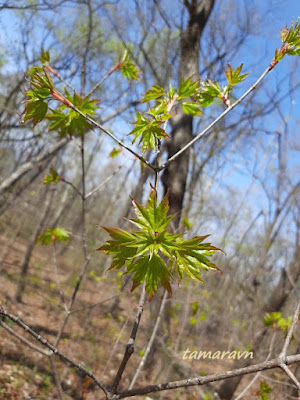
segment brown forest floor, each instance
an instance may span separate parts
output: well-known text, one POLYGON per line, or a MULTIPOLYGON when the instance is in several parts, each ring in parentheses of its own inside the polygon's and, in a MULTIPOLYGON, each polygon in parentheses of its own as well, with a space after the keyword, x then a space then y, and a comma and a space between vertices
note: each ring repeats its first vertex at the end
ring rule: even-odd
MULTIPOLYGON (((58 348, 75 360, 91 368, 96 376, 108 384, 114 378, 128 340, 138 301, 138 293, 130 294, 128 288, 120 297, 120 302, 117 308, 113 310, 113 315, 109 312, 113 300, 104 302, 94 307, 88 306, 117 294, 121 279, 116 276, 97 278, 93 272, 87 274, 88 278, 84 279, 75 304, 75 308, 87 307, 71 315, 58 348), (104 372, 110 354, 116 340, 119 340, 115 353, 104 372)), ((10 312, 20 317, 23 321, 53 344, 64 317, 64 311, 56 288, 51 258, 51 251, 43 247, 37 247, 31 261, 22 303, 17 303, 14 299, 22 258, 26 248, 24 243, 17 241, 11 246, 5 238, 0 236, 0 256, 2 260, 0 267, 0 304, 10 312)), ((0 400, 58 399, 53 381, 49 360, 44 356, 31 349, 0 327, 0 400)), ((84 379, 74 370, 56 359, 56 365, 62 384, 66 399, 78 399, 86 400, 103 398, 102 393, 91 385, 84 391, 84 379)), ((127 388, 141 358, 141 352, 144 348, 153 327, 158 304, 146 305, 137 339, 135 352, 127 366, 121 388, 127 388)), ((160 376, 168 366, 168 358, 159 350, 151 358, 138 382, 138 386, 161 381, 160 376)), ((212 397, 205 397, 205 389, 192 388, 184 391, 176 391, 134 398, 139 399, 163 399, 210 400, 212 397)), ((61 286, 68 300, 73 290, 74 284, 74 266, 62 255, 58 260, 61 286)), ((220 372, 231 366, 229 360, 221 365, 216 361, 204 361, 192 367, 192 376, 203 373, 207 374, 220 372)), ((168 333, 164 324, 160 333, 161 337, 178 333, 179 326, 172 323, 168 325, 168 333)), ((188 376, 185 369, 180 367, 181 359, 177 367, 177 374, 172 374, 172 379, 183 379, 188 376)), ((34 343, 38 344, 20 328, 6 321, 10 327, 34 343)), ((216 344, 207 339, 206 348, 212 349, 216 344)), ((276 379, 276 373, 272 376, 276 379)), ((252 393, 256 391, 254 386, 252 393)))

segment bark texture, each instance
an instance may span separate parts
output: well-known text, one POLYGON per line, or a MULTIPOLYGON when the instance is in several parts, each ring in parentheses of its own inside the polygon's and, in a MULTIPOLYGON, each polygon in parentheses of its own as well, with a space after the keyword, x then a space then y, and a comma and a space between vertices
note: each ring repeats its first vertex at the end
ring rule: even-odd
MULTIPOLYGON (((204 29, 214 6, 215 0, 204 0, 200 1, 194 0, 184 2, 189 14, 189 19, 187 27, 182 34, 181 43, 181 53, 179 73, 182 79, 186 79, 192 75, 194 80, 199 79, 199 62, 200 40, 204 29)), ((180 221, 188 172, 189 160, 189 151, 186 151, 165 169, 162 178, 165 191, 170 190, 170 214, 177 214, 173 221, 175 226, 178 227, 180 221)), ((193 117, 185 114, 181 110, 171 119, 172 129, 171 137, 166 143, 168 158, 172 156, 193 138, 193 117)))

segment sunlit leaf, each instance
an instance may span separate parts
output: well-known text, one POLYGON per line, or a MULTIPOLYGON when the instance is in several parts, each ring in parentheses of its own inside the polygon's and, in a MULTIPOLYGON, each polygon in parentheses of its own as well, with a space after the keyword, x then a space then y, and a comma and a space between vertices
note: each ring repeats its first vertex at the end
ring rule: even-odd
POLYGON ((146 281, 146 290, 151 300, 160 284, 171 294, 171 288, 172 270, 175 270, 179 283, 185 273, 193 279, 203 282, 201 275, 202 270, 219 270, 217 266, 208 259, 214 252, 221 250, 208 243, 202 243, 208 236, 195 237, 187 241, 179 234, 173 234, 168 231, 168 226, 174 216, 168 214, 169 208, 168 193, 158 205, 156 193, 153 188, 146 206, 144 206, 132 199, 134 210, 137 218, 128 220, 139 230, 127 231, 121 229, 104 227, 112 239, 108 241, 97 250, 114 256, 110 269, 126 267, 127 273, 133 273, 133 290, 146 281))
POLYGON ((59 181, 63 179, 62 178, 52 166, 50 169, 50 173, 46 175, 41 183, 45 184, 49 184, 51 183, 55 184, 59 181))
POLYGON ((50 229, 52 228, 47 228, 45 232, 39 236, 38 240, 37 238, 37 243, 43 244, 45 245, 56 242, 66 241, 70 239, 70 235, 69 232, 62 228, 58 227, 57 228, 50 229))
POLYGON ((244 74, 241 74, 242 66, 243 68, 243 62, 241 65, 234 70, 233 69, 230 64, 228 64, 228 68, 225 71, 225 75, 228 82, 230 86, 233 86, 241 82, 249 75, 248 73, 244 74))

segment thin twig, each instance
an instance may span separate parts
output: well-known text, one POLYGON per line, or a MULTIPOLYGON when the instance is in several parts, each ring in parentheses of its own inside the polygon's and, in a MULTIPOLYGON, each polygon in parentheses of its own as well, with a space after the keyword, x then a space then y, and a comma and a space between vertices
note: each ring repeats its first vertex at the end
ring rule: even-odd
POLYGON ((75 106, 70 102, 68 101, 69 102, 65 103, 67 106, 75 111, 79 114, 94 126, 98 128, 108 135, 110 137, 121 146, 132 154, 149 167, 153 170, 155 171, 155 167, 147 160, 142 156, 136 152, 126 145, 120 140, 105 128, 99 123, 96 122, 96 121, 86 114, 82 112, 75 106))
POLYGON ((146 293, 145 288, 145 284, 144 282, 142 289, 142 291, 140 297, 139 304, 135 320, 130 337, 130 338, 126 346, 125 352, 121 363, 113 384, 112 387, 112 393, 115 393, 117 389, 127 364, 131 356, 134 352, 134 347, 136 336, 143 311, 145 300, 146 293))
POLYGON ((117 347, 124 332, 130 318, 130 314, 128 314, 127 318, 122 328, 119 333, 117 338, 112 349, 110 353, 110 355, 103 370, 101 375, 101 379, 103 379, 103 377, 113 356, 115 353, 117 347))
POLYGON ((37 346, 29 341, 21 335, 16 332, 6 324, 2 321, 0 319, 0 326, 7 330, 7 331, 18 339, 26 345, 30 347, 32 349, 38 352, 43 355, 47 356, 51 355, 47 351, 37 346))
MULTIPOLYGON (((180 388, 207 384, 207 383, 220 381, 234 377, 241 376, 256 372, 280 367, 280 362, 277 358, 269 361, 264 361, 264 362, 246 367, 228 371, 218 374, 204 376, 199 376, 194 378, 177 381, 163 383, 159 384, 149 385, 144 387, 123 391, 119 393, 114 395, 112 399, 117 400, 127 397, 146 394, 160 391, 180 388)), ((295 355, 289 356, 286 357, 286 364, 289 365, 300 362, 300 353, 295 355)))
POLYGON ((201 132, 181 149, 167 160, 164 164, 159 167, 159 171, 164 169, 172 162, 177 158, 196 142, 207 132, 214 126, 222 119, 233 109, 249 95, 258 85, 271 70, 272 68, 269 66, 265 71, 253 85, 235 102, 230 106, 218 117, 201 132))
POLYGON ((74 367, 78 369, 91 378, 99 388, 101 388, 106 395, 108 395, 108 391, 102 382, 97 379, 92 372, 88 370, 80 364, 75 362, 66 355, 58 350, 56 347, 51 344, 44 338, 32 329, 27 325, 18 317, 8 312, 1 307, 0 308, 0 315, 4 316, 14 322, 21 327, 38 341, 53 352, 57 356, 71 364, 74 367))
POLYGON ((68 181, 61 177, 61 181, 71 186, 80 197, 82 198, 83 195, 82 194, 78 188, 71 182, 68 181))
POLYGON ((108 77, 120 67, 120 63, 117 63, 114 67, 110 69, 106 75, 96 84, 95 85, 88 93, 86 97, 90 97, 102 84, 108 77))
POLYGON ((300 312, 300 301, 299 299, 298 304, 294 313, 291 325, 288 332, 285 340, 284 345, 279 357, 283 363, 286 356, 287 350, 289 346, 290 342, 292 338, 293 332, 294 329, 298 320, 300 312))
POLYGON ((137 369, 129 387, 129 389, 132 389, 143 367, 152 348, 155 339, 157 334, 158 329, 160 325, 163 315, 166 303, 166 301, 168 293, 169 292, 165 291, 164 294, 161 304, 158 316, 157 317, 155 325, 153 329, 151 337, 147 345, 147 347, 140 363, 137 369))
POLYGON ((118 166, 116 170, 100 184, 94 188, 88 193, 86 194, 85 199, 87 199, 95 193, 104 186, 120 171, 125 165, 128 160, 127 158, 126 160, 123 164, 118 166))
POLYGON ((58 397, 59 397, 59 400, 64 400, 64 395, 61 384, 57 371, 53 357, 50 357, 50 363, 53 377, 56 385, 58 397))
POLYGON ((294 329, 298 321, 300 312, 300 299, 294 313, 291 325, 289 329, 284 343, 283 348, 278 358, 279 362, 280 362, 280 366, 282 369, 287 375, 295 384, 300 391, 300 383, 294 375, 289 369, 286 364, 286 360, 287 358, 286 354, 290 343, 291 341, 294 329))
POLYGON ((54 270, 56 285, 58 291, 62 302, 66 312, 68 312, 68 309, 65 300, 63 292, 61 288, 58 276, 57 259, 56 248, 56 244, 54 241, 53 246, 53 258, 54 270))
POLYGON ((123 291, 117 294, 103 300, 99 301, 87 306, 85 306, 72 310, 69 311, 70 314, 80 311, 92 308, 96 306, 104 303, 115 298, 120 296, 121 295, 127 292, 128 291, 123 291))
MULTIPOLYGON (((252 386, 259 377, 261 374, 261 372, 258 372, 250 382, 244 389, 236 398, 235 400, 240 400, 247 392, 252 386)), ((275 330, 272 336, 269 348, 269 352, 267 357, 265 361, 268 361, 270 358, 272 354, 273 349, 276 335, 276 331, 275 330)))

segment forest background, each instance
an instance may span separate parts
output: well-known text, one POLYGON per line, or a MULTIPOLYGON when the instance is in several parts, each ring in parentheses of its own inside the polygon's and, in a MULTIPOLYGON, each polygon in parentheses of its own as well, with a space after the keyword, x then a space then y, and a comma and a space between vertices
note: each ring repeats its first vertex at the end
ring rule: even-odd
MULTIPOLYGON (((96 128, 87 133, 85 141, 85 181, 88 198, 85 205, 86 249, 82 247, 82 205, 76 189, 82 182, 80 139, 60 139, 58 132, 48 132, 49 123, 21 124, 28 69, 39 63, 42 48, 50 52, 50 65, 62 78, 80 91, 89 92, 114 66, 126 49, 139 70, 140 81, 128 81, 116 70, 92 94, 101 107, 94 119, 129 146, 133 140, 128 136, 137 111, 144 111, 146 107, 139 101, 152 85, 177 86, 181 75, 186 80, 197 69, 202 80, 210 79, 226 85, 224 72, 229 62, 235 69, 243 62, 243 72, 250 75, 232 91, 231 103, 238 98, 257 80, 273 59, 275 49, 280 47, 280 29, 300 16, 300 3, 296 1, 158 1, 12 1, 0 1, 0 61, 1 65, 0 114, 0 256, 1 282, 0 305, 10 309, 51 342, 55 341, 65 318, 64 299, 71 299, 79 279, 81 283, 65 328, 61 333, 60 346, 107 382, 113 379, 129 336, 139 297, 138 288, 131 294, 127 276, 120 272, 105 273, 110 264, 108 256, 93 252, 107 240, 107 234, 100 226, 128 226, 123 217, 132 217, 131 195, 137 202, 146 203, 154 177, 151 171, 96 128), (195 35, 190 38, 192 57, 185 53, 182 40, 191 23, 189 3, 206 8, 195 35), (47 246, 36 243, 46 228, 64 227, 72 240, 47 246), (64 180, 50 185, 41 184, 52 166, 64 180), (92 255, 81 279, 86 250, 92 255)), ((255 364, 276 353, 282 345, 287 324, 295 309, 299 295, 300 185, 299 151, 300 85, 298 57, 285 57, 250 95, 163 173, 158 185, 159 200, 169 187, 171 213, 177 213, 174 228, 190 237, 210 233, 213 244, 225 251, 227 255, 217 254, 212 258, 224 274, 205 273, 205 285, 184 279, 179 288, 173 283, 173 296, 167 299, 158 331, 146 360, 143 357, 156 322, 163 293, 161 289, 145 309, 135 350, 123 384, 124 389, 130 385, 141 360, 145 361, 138 381, 139 385, 209 374, 246 365, 250 360, 185 360, 182 353, 187 349, 213 351, 252 350, 255 364), (265 326, 264 315, 273 312, 281 313, 282 325, 265 326)), ((6 330, 1 330, 0 392, 7 398, 60 398, 58 386, 67 398, 97 398, 97 390, 73 370, 60 363, 46 365, 40 355, 29 350, 6 330)), ((226 105, 219 99, 199 117, 177 114, 168 126, 169 139, 165 140, 160 155, 163 160, 172 155, 224 111, 226 105)), ((234 399, 246 388, 252 377, 239 378, 221 383, 153 395, 154 398, 234 399)), ((260 398, 263 385, 270 387, 268 399, 297 398, 297 388, 278 370, 259 376, 242 398, 260 398)), ((292 354, 299 353, 299 339, 291 342, 292 354)), ((299 363, 293 367, 294 375, 299 374, 299 363)), ((155 155, 146 152, 144 156, 152 161, 155 155)), ((138 153, 138 142, 133 147, 138 153)))

